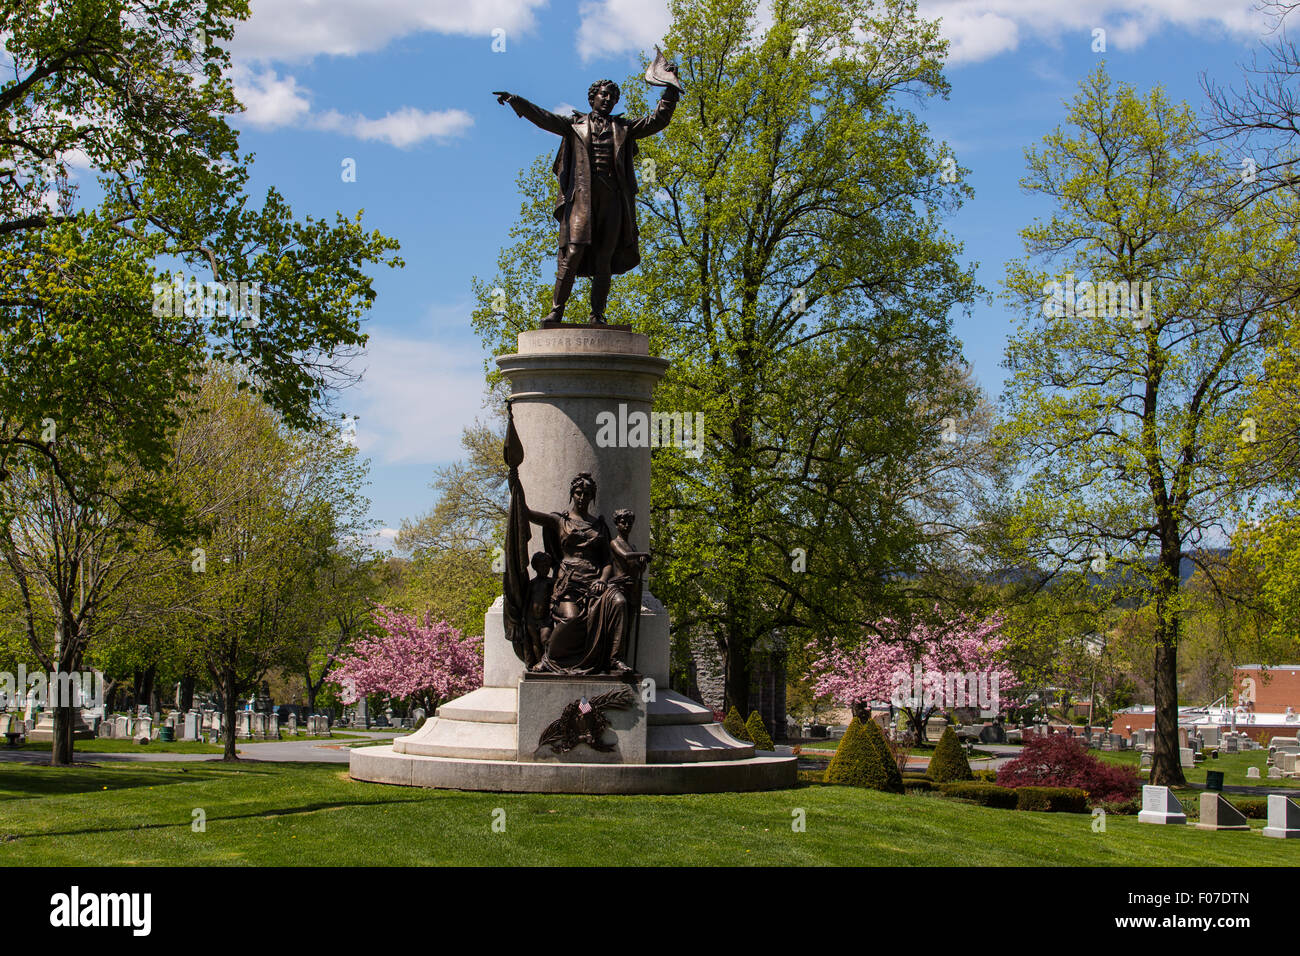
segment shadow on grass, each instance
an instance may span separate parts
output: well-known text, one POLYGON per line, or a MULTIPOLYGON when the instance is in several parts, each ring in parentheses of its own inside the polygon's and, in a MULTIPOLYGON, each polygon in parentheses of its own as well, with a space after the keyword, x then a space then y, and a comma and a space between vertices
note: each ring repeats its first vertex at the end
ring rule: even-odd
MULTIPOLYGON (((322 802, 287 808, 260 810, 242 814, 224 815, 209 815, 205 817, 207 823, 261 819, 308 814, 328 810, 419 802, 419 798, 401 800, 362 800, 339 802, 322 802)), ((42 838, 93 835, 170 829, 189 826, 190 819, 179 822, 166 822, 99 827, 89 827, 80 829, 26 833, 7 833, 0 837, 5 842, 21 839, 38 839, 42 838)))
POLYGON ((102 764, 80 762, 70 767, 52 767, 46 764, 22 763, 0 763, 0 802, 38 797, 87 793, 106 789, 116 790, 184 783, 207 783, 235 773, 274 777, 280 768, 321 772, 335 765, 305 762, 276 762, 249 760, 227 763, 215 757, 211 760, 169 764, 162 762, 150 765, 123 761, 106 761, 102 764))
POLYGON ((8 764, 0 768, 0 801, 23 799, 35 797, 76 794, 108 789, 115 790, 188 782, 174 770, 164 771, 136 766, 132 768, 104 768, 79 764, 72 767, 50 767, 46 765, 8 764))

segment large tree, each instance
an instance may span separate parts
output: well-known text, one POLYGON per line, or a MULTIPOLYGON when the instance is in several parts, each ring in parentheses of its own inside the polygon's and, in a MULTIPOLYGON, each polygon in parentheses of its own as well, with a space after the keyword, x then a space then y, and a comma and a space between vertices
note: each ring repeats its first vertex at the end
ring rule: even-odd
POLYGON ((1223 158, 1204 150, 1189 108, 1170 103, 1158 88, 1144 97, 1126 85, 1113 85, 1103 66, 1086 80, 1069 108, 1066 123, 1029 152, 1025 189, 1054 203, 1049 217, 1021 230, 1028 258, 1008 263, 1007 290, 1023 318, 1008 347, 1009 380, 1001 435, 1008 457, 1023 470, 1014 492, 1014 535, 1029 563, 1048 575, 1065 570, 1105 574, 1118 596, 1150 607, 1154 617, 1155 748, 1152 783, 1182 783, 1177 740, 1177 648, 1183 628, 1183 562, 1188 559, 1210 574, 1201 544, 1230 530, 1241 502, 1230 461, 1242 437, 1249 381, 1259 370, 1268 327, 1282 305, 1272 277, 1297 255, 1294 238, 1279 230, 1262 203, 1233 216, 1221 200, 1234 185, 1223 177, 1223 158))
MULTIPOLYGON (((652 584, 672 612, 676 635, 701 632, 715 641, 725 660, 728 704, 747 710, 753 650, 794 629, 810 636, 862 635, 921 565, 930 534, 915 508, 917 481, 943 451, 944 418, 959 427, 976 403, 949 329, 949 312, 972 299, 973 283, 939 221, 968 191, 905 100, 946 94, 944 43, 908 0, 878 3, 777 0, 764 24, 751 0, 675 0, 664 48, 675 52, 686 90, 669 128, 640 145, 642 271, 616 281, 608 315, 650 335, 652 350, 674 362, 655 397, 659 409, 703 415, 704 454, 694 458, 682 447, 655 450, 652 488, 652 584)), ((526 204, 495 281, 479 283, 475 321, 494 351, 511 349, 515 333, 534 324, 545 296, 544 271, 554 252, 551 187, 539 162, 524 177, 526 204)), ((630 115, 644 111, 643 84, 632 78, 624 89, 630 115)))
MULTIPOLYGON (((0 5, 0 27, 13 70, 0 89, 0 299, 0 476, 39 471, 54 480, 83 516, 116 510, 132 520, 180 535, 184 519, 165 473, 171 435, 207 359, 240 361, 252 370, 245 382, 295 427, 310 427, 335 387, 351 379, 346 359, 365 342, 358 323, 374 296, 366 267, 379 262, 396 263, 393 240, 363 231, 359 219, 298 220, 274 188, 255 206, 244 191, 250 169, 226 116, 239 111, 227 74, 233 23, 249 15, 246 0, 59 0, 0 5), (198 296, 167 296, 174 269, 187 289, 204 282, 235 283, 235 307, 205 307, 198 296), (79 203, 73 173, 81 165, 96 177, 94 206, 79 203)), ((60 575, 53 599, 59 670, 78 670, 90 636, 77 621, 82 566, 74 564, 60 575)), ((70 708, 56 710, 55 764, 71 760, 70 708)))

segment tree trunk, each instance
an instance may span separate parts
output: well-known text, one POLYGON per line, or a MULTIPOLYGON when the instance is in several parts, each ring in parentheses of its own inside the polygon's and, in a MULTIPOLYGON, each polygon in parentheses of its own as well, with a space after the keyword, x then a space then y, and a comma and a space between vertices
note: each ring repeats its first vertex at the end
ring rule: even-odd
POLYGON ((53 732, 51 748, 51 766, 72 766, 74 762, 72 701, 57 695, 61 689, 66 690, 68 685, 57 680, 57 674, 71 674, 75 665, 80 663, 75 644, 75 623, 62 618, 56 628, 54 661, 56 674, 55 686, 47 688, 47 703, 58 703, 53 709, 53 732))
POLYGON ((187 674, 182 676, 181 682, 181 697, 179 703, 179 709, 184 713, 188 713, 193 707, 194 692, 196 681, 194 674, 187 674))
POLYGON ((224 747, 223 760, 229 762, 240 760, 236 752, 236 734, 237 730, 236 711, 238 696, 238 688, 236 684, 236 676, 233 670, 228 670, 223 674, 222 691, 224 698, 224 710, 226 721, 226 731, 223 742, 224 747))
POLYGON ((748 655, 739 637, 733 634, 728 642, 725 684, 725 700, 724 711, 734 706, 744 720, 747 715, 749 696, 750 674, 748 655))
POLYGON ((1153 786, 1178 786, 1186 783, 1181 765, 1178 734, 1178 699, 1176 657, 1176 646, 1162 639, 1155 650, 1155 744, 1150 781, 1153 786))

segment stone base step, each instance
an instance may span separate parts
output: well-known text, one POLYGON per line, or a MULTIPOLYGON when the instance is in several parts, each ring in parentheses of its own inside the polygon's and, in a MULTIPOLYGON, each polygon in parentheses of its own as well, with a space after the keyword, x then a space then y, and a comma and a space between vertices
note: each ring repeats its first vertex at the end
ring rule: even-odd
POLYGON ((666 725, 652 725, 648 727, 647 742, 647 760, 651 763, 675 763, 736 760, 753 758, 757 752, 752 744, 732 738, 717 722, 706 724, 666 725))
POLYGON ((707 724, 714 723, 715 719, 711 709, 692 700, 679 693, 669 690, 658 690, 655 700, 647 702, 647 722, 649 726, 681 724, 707 724))
POLYGON ((436 712, 436 717, 462 721, 513 724, 517 722, 517 693, 516 688, 482 687, 470 693, 440 706, 436 712))
POLYGON ((742 759, 676 763, 630 764, 517 763, 512 760, 472 760, 399 753, 390 745, 354 749, 350 755, 350 774, 353 779, 400 785, 496 792, 661 794, 758 791, 790 788, 797 784, 796 758, 771 755, 755 756, 742 759))
POLYGON ((515 724, 480 721, 466 721, 435 717, 414 734, 396 739, 392 747, 396 752, 411 755, 456 757, 474 760, 513 760, 517 758, 515 724))

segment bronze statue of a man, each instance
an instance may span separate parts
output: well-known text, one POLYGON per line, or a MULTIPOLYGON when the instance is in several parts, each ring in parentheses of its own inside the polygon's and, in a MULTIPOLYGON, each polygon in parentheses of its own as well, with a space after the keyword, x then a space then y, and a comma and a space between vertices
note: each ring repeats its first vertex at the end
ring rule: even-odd
POLYGON ((652 115, 631 119, 610 114, 621 94, 617 84, 607 79, 594 82, 587 93, 591 112, 565 118, 541 108, 523 98, 503 91, 495 91, 499 103, 511 106, 517 115, 563 138, 552 169, 560 183, 561 199, 554 214, 559 223, 559 246, 552 309, 543 322, 560 322, 576 277, 590 277, 592 323, 603 324, 612 275, 625 273, 640 263, 639 236, 635 206, 637 187, 634 164, 636 140, 658 133, 670 123, 681 88, 674 65, 660 63, 662 55, 655 61, 664 91, 652 115))

